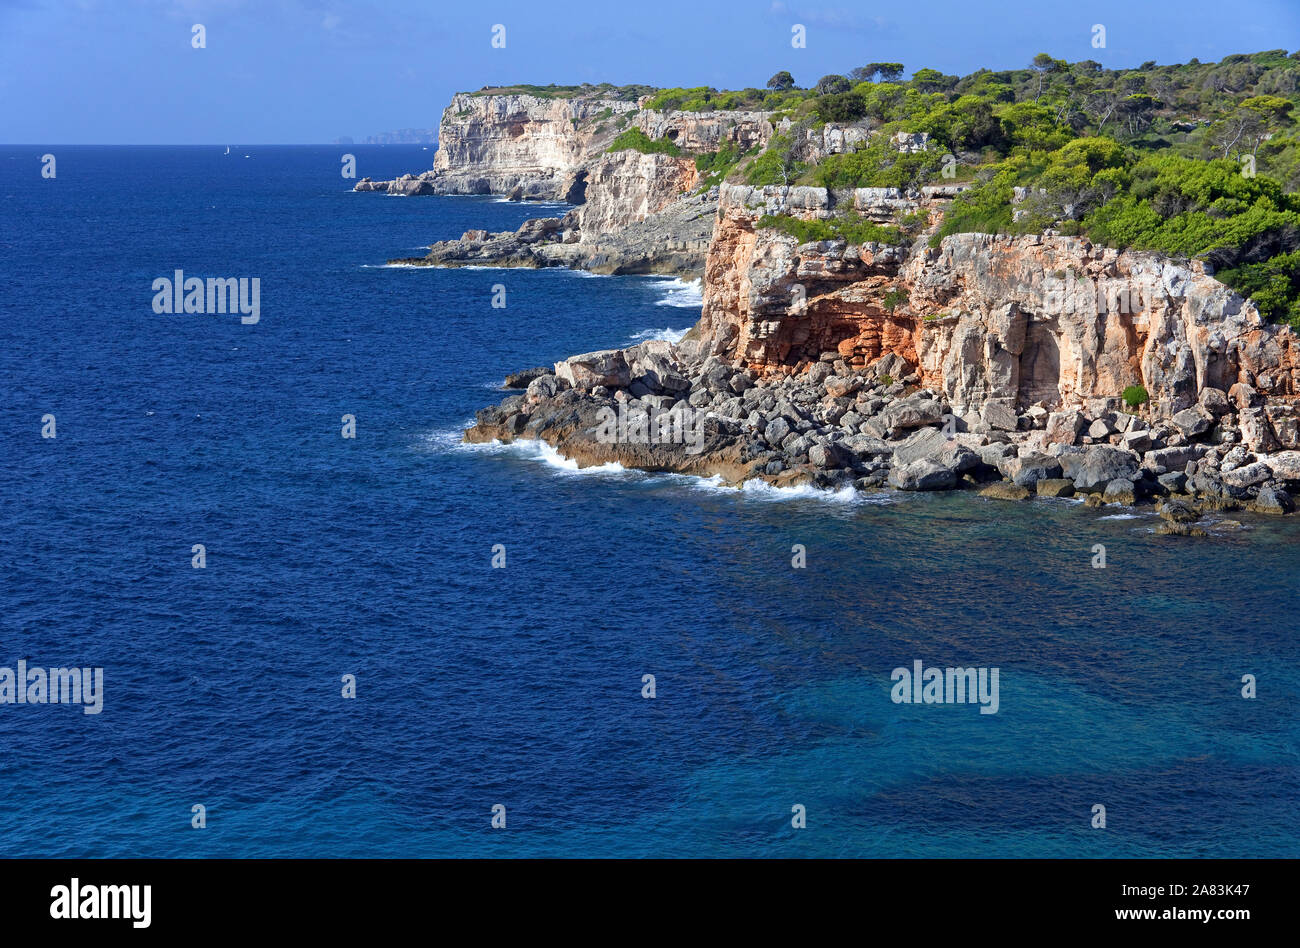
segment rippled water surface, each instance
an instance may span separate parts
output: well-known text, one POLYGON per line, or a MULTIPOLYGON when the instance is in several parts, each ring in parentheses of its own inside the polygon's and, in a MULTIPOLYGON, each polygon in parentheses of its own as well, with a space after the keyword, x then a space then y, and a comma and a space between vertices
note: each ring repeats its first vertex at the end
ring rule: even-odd
MULTIPOLYGON (((0 666, 103 666, 105 709, 0 704, 0 856, 227 855, 1036 856, 1298 855, 1300 651, 1296 634, 1299 521, 1253 518, 1208 540, 1154 537, 1148 511, 1094 511, 1065 500, 1006 505, 973 497, 725 489, 696 479, 574 469, 555 454, 525 447, 461 447, 458 432, 508 372, 593 349, 680 335, 698 316, 699 287, 656 277, 597 277, 565 271, 437 270, 382 265, 475 226, 498 231, 564 207, 524 207, 483 197, 406 199, 349 192, 335 148, 59 148, 57 180, 39 177, 41 146, 0 148, 0 355, 4 452, 0 537, 0 666), (982 716, 974 705, 894 705, 890 671, 914 662, 1000 668, 999 713, 982 716), (153 314, 151 282, 179 268, 188 275, 260 278, 262 318, 153 314), (208 828, 190 829, 192 805, 207 806, 208 828), (1240 697, 1242 675, 1258 677, 1258 699, 1240 697), (1093 804, 1107 806, 1107 829, 1089 827, 1093 804), (496 803, 507 806, 507 829, 488 826, 496 803), (790 828, 793 805, 807 807, 807 829, 790 828), (206 545, 207 569, 191 568, 193 544, 206 545), (356 416, 356 440, 340 437, 342 415, 356 416), (340 697, 344 674, 357 677, 357 699, 340 697), (505 544, 507 568, 491 569, 493 545, 505 544), (44 414, 56 415, 57 438, 40 437, 44 414), (494 284, 506 286, 507 308, 490 307, 494 284), (1096 543, 1106 545, 1107 569, 1091 568, 1096 543), (807 568, 791 568, 793 545, 806 547, 807 568), (645 674, 655 675, 656 698, 640 697, 645 674)), ((382 178, 429 165, 432 150, 356 146, 359 174, 382 178)))

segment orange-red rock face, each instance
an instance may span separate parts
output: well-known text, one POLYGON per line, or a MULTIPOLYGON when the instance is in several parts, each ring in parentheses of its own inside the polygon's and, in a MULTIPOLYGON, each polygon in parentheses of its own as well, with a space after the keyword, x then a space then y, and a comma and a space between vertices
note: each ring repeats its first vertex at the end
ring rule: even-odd
MULTIPOLYGON (((864 366, 891 350, 916 365, 917 320, 908 313, 889 312, 883 298, 895 283, 903 256, 900 249, 875 245, 856 247, 827 243, 797 245, 797 240, 776 230, 756 228, 757 219, 770 208, 754 208, 727 198, 725 190, 706 266, 702 332, 718 352, 729 354, 745 365, 764 372, 788 371, 833 350, 853 365, 864 366)), ((822 207, 795 204, 801 217, 818 216, 822 207)))
POLYGON ((1266 324, 1253 306, 1209 275, 1198 261, 1182 265, 1160 255, 1099 248, 1082 238, 956 234, 931 250, 922 242, 907 250, 879 245, 847 246, 841 241, 802 244, 775 228, 756 228, 759 217, 774 210, 810 219, 834 214, 836 197, 813 188, 767 189, 724 187, 706 269, 701 336, 718 353, 763 372, 791 372, 831 351, 858 368, 892 352, 916 368, 925 385, 944 392, 958 412, 977 411, 992 398, 1023 408, 1039 401, 1052 408, 1118 400, 1127 386, 1142 385, 1151 396, 1150 411, 1164 416, 1196 404, 1202 388, 1228 390, 1239 382, 1259 393, 1272 428, 1297 429, 1294 405, 1300 389, 1300 344, 1292 330, 1266 324))

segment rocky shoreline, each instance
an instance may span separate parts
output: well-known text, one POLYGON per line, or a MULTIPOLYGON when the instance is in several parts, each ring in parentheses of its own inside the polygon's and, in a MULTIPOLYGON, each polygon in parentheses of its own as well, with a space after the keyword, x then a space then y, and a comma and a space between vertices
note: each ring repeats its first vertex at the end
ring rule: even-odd
POLYGON ((1128 411, 1053 410, 1041 403, 973 424, 954 414, 946 396, 924 386, 906 362, 891 353, 860 372, 831 352, 799 373, 762 376, 707 353, 707 347, 689 337, 677 345, 655 340, 627 349, 588 353, 511 377, 523 389, 480 411, 463 438, 471 443, 541 440, 583 467, 615 462, 630 468, 714 477, 735 486, 753 478, 781 488, 810 484, 826 489, 923 491, 969 489, 998 500, 1080 496, 1091 506, 1154 504, 1163 519, 1159 533, 1204 535, 1197 523, 1207 512, 1246 510, 1274 516, 1294 512, 1293 493, 1300 488, 1300 451, 1252 452, 1241 443, 1240 417, 1260 396, 1240 382, 1227 391, 1203 388, 1198 403, 1163 421, 1128 411))
MULTIPOLYGON (((698 163, 705 156, 754 154, 780 132, 806 163, 868 143, 875 131, 866 120, 814 129, 762 111, 658 112, 606 90, 557 98, 505 90, 458 94, 443 113, 433 170, 387 182, 361 181, 355 189, 401 194, 493 194, 572 204, 564 216, 529 219, 513 232, 474 230, 430 245, 428 255, 389 263, 422 266, 564 267, 606 274, 661 273, 703 280, 700 320, 683 341, 588 353, 511 377, 516 393, 480 412, 465 441, 539 440, 583 466, 616 462, 630 468, 835 490, 971 490, 1009 502, 1040 496, 1076 496, 1093 505, 1159 505, 1165 533, 1197 533, 1202 513, 1247 509, 1264 514, 1291 514, 1300 484, 1300 335, 1264 319, 1255 305, 1217 280, 1210 262, 1107 247, 1056 233, 939 235, 952 203, 966 185, 953 181, 912 188, 741 184, 698 163), (614 146, 623 131, 639 131, 654 148, 614 146)), ((926 149, 924 134, 892 136, 899 153, 926 149)))
POLYGON ((658 274, 698 278, 704 265, 718 206, 717 188, 705 192, 677 197, 658 212, 641 218, 629 213, 617 227, 599 228, 590 219, 602 209, 600 200, 585 203, 560 217, 527 219, 516 231, 469 230, 458 239, 434 242, 425 257, 390 259, 389 265, 454 267, 481 266, 516 268, 562 267, 604 274, 658 274))

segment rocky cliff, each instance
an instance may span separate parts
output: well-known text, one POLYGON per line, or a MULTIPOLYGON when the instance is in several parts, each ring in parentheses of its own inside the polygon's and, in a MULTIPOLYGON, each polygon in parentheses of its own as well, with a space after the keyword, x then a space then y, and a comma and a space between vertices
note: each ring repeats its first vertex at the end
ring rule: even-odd
POLYGON ((661 342, 576 356, 528 376, 527 390, 479 413, 467 441, 541 439, 584 465, 615 461, 640 468, 717 476, 733 484, 757 478, 779 486, 809 483, 832 489, 933 490, 972 487, 996 501, 1081 495, 1092 505, 1155 503, 1163 520, 1158 532, 1199 536, 1241 526, 1221 513, 1246 508, 1265 514, 1291 513, 1300 483, 1300 424, 1297 420, 1298 342, 1292 330, 1264 323, 1254 306, 1214 279, 1203 264, 1097 247, 1085 240, 1053 236, 953 235, 931 247, 929 239, 958 185, 916 191, 723 187, 708 255, 702 320, 678 346, 661 342), (757 226, 764 214, 826 220, 849 210, 880 223, 925 210, 930 227, 907 245, 801 242, 778 227, 757 226))
POLYGON ((652 140, 668 139, 687 151, 710 152, 729 145, 745 151, 766 146, 774 131, 770 112, 721 110, 707 113, 642 109, 633 116, 633 123, 652 140))
POLYGON ((937 221, 948 196, 941 188, 908 195, 883 188, 833 194, 817 188, 750 188, 724 186, 708 259, 701 333, 713 352, 761 373, 796 373, 830 351, 860 371, 891 352, 919 374, 922 383, 943 393, 957 414, 975 420, 992 412, 1014 417, 1036 404, 1048 410, 1120 411, 1124 389, 1140 385, 1150 398, 1143 411, 1155 418, 1170 418, 1201 403, 1204 390, 1238 391, 1245 436, 1254 446, 1300 448, 1295 422, 1300 342, 1290 329, 1266 324, 1253 305, 1219 282, 1198 262, 1178 262, 1149 253, 1121 252, 1092 245, 1082 238, 956 234, 930 249, 924 236, 910 247, 830 241, 801 244, 781 230, 756 226, 762 214, 786 214, 812 220, 852 209, 877 221, 925 207, 937 221))
POLYGON ((700 177, 692 159, 626 150, 594 156, 580 173, 584 188, 582 202, 563 217, 527 220, 517 231, 493 232, 470 230, 459 238, 432 244, 426 257, 397 261, 409 264, 436 266, 488 265, 518 267, 566 267, 604 273, 662 273, 699 277, 716 217, 717 189, 699 191, 700 177))
POLYGON ((774 133, 770 113, 741 111, 665 112, 638 108, 646 104, 591 95, 547 99, 523 94, 462 94, 457 94, 443 114, 433 170, 388 181, 361 180, 354 189, 410 196, 441 194, 503 194, 513 199, 559 201, 575 205, 575 210, 562 219, 544 218, 527 221, 515 232, 468 231, 459 238, 431 244, 429 255, 392 262, 439 266, 490 265, 528 267, 564 266, 608 273, 666 273, 697 277, 702 272, 715 218, 718 189, 704 190, 692 155, 731 146, 742 152, 763 147, 774 133), (684 155, 607 150, 620 129, 637 127, 652 139, 674 142, 684 155))
POLYGON ((504 194, 527 200, 570 200, 578 196, 576 172, 592 155, 604 150, 616 135, 616 116, 636 110, 636 103, 593 95, 550 98, 521 94, 457 93, 442 114, 433 170, 384 182, 361 181, 355 190, 375 190, 407 195, 444 194, 504 194))

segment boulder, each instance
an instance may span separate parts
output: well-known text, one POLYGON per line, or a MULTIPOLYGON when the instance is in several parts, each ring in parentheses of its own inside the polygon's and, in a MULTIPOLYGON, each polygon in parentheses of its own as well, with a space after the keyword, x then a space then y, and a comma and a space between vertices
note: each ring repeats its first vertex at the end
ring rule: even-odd
POLYGON ((1112 480, 1134 481, 1138 478, 1139 466, 1137 455, 1123 449, 1107 445, 1094 445, 1086 448, 1078 453, 1062 455, 1060 459, 1064 476, 1073 479, 1076 490, 1087 493, 1101 490, 1112 480))
POLYGON ((894 451, 891 446, 882 440, 865 435, 860 434, 851 436, 840 442, 840 446, 860 458, 871 458, 889 455, 894 451))
POLYGON ((1286 481, 1300 481, 1300 451, 1285 451, 1272 454, 1266 458, 1266 462, 1273 472, 1275 479, 1286 481))
POLYGON ((1008 443, 1000 443, 996 442, 974 448, 984 464, 988 466, 1001 469, 1001 465, 1007 460, 1016 456, 1017 450, 1015 445, 1008 443))
POLYGON ((1152 442, 1149 430, 1131 430, 1124 433, 1121 438, 1121 445, 1125 448, 1140 453, 1145 452, 1151 448, 1152 442))
POLYGON ((923 459, 934 460, 960 474, 973 469, 981 463, 980 456, 962 441, 973 436, 965 435, 949 438, 940 429, 924 428, 915 432, 902 442, 894 447, 894 465, 904 466, 923 459))
POLYGON ((791 432, 790 424, 784 416, 779 415, 773 419, 768 420, 764 433, 764 439, 774 448, 779 448, 783 441, 791 432))
POLYGON ((1280 445, 1274 433, 1266 411, 1262 408, 1250 408, 1241 410, 1237 415, 1243 443, 1253 450, 1267 453, 1277 450, 1280 445))
POLYGON ((1259 513, 1274 515, 1289 514, 1295 510, 1295 505, 1288 492, 1283 489, 1266 486, 1260 489, 1254 502, 1250 505, 1253 510, 1259 513))
POLYGON ((844 460, 836 445, 829 443, 819 443, 812 444, 808 451, 809 463, 814 467, 821 469, 830 469, 842 467, 844 460))
POLYGON ((526 400, 530 403, 534 403, 554 397, 559 390, 560 384, 558 378, 553 374, 548 373, 533 379, 526 387, 526 400))
POLYGON ((552 368, 538 367, 509 374, 505 377, 504 387, 510 389, 527 389, 532 381, 540 377, 552 375, 552 368))
POLYGON ((809 368, 806 379, 809 384, 815 387, 822 387, 826 382, 834 373, 833 367, 828 362, 819 362, 814 364, 809 368))
POLYGON ((1125 479, 1114 479, 1107 484, 1103 494, 1103 500, 1107 503, 1111 503, 1132 506, 1136 501, 1136 488, 1133 481, 1125 479))
POLYGON ((999 481, 991 484, 981 490, 979 496, 1002 500, 1026 500, 1032 496, 1032 492, 1024 487, 1004 481, 999 481))
POLYGON ((1087 430, 1089 436, 1095 439, 1103 440, 1109 437, 1115 430, 1111 424, 1104 419, 1099 419, 1093 421, 1087 430))
POLYGON ((1194 537, 1204 537, 1209 536, 1203 528, 1188 523, 1174 522, 1165 522, 1158 526, 1155 532, 1159 535, 1174 535, 1194 537))
POLYGON ((1220 388, 1206 387, 1201 390, 1198 401, 1200 406, 1209 414, 1217 418, 1230 413, 1233 408, 1226 395, 1220 388))
POLYGON ((896 466, 890 470, 887 483, 898 490, 916 491, 946 490, 955 487, 958 479, 955 471, 934 460, 925 458, 906 465, 896 466))
POLYGON ((1167 471, 1180 470, 1185 468, 1189 462, 1198 460, 1206 454, 1209 449, 1204 445, 1184 445, 1184 446, 1164 448, 1150 451, 1145 454, 1142 465, 1146 469, 1154 471, 1160 470, 1167 471))
POLYGON ((1272 477, 1273 473, 1267 464, 1258 461, 1220 472, 1221 479, 1225 485, 1236 488, 1243 488, 1260 484, 1272 477))
POLYGON ((1016 485, 1025 488, 1032 488, 1041 480, 1060 478, 1064 469, 1059 460, 1048 455, 1036 452, 1029 452, 1023 455, 1007 460, 1004 467, 999 469, 1016 485))
POLYGON ((1074 495, 1075 491, 1073 482, 1067 478, 1050 478, 1036 481, 1036 493, 1042 497, 1070 497, 1074 495))
POLYGON ((732 367, 722 364, 715 364, 706 369, 700 380, 704 388, 711 393, 717 394, 729 391, 728 385, 734 373, 732 367))
POLYGON ((1181 471, 1171 471, 1158 476, 1157 481, 1161 488, 1171 493, 1184 493, 1187 482, 1187 477, 1185 473, 1181 471))
POLYGON ((1086 423, 1086 419, 1082 413, 1076 410, 1070 410, 1061 412, 1050 413, 1047 419, 1046 431, 1046 442, 1070 445, 1075 444, 1086 423))
POLYGON ((1171 500, 1163 504, 1158 511, 1159 516, 1167 521, 1179 523, 1188 523, 1197 521, 1200 516, 1199 512, 1189 504, 1179 500, 1171 500))
POLYGON ((1171 421, 1185 437, 1190 438, 1198 437, 1208 432, 1212 425, 1213 419, 1200 408, 1187 408, 1173 415, 1171 421))
POLYGON ((858 378, 844 378, 836 376, 832 376, 826 379, 825 386, 827 394, 836 398, 847 397, 857 392, 862 387, 862 380, 858 378))
POLYGON ((942 422, 944 413, 942 403, 932 398, 918 394, 899 399, 887 406, 879 418, 888 428, 906 430, 942 422))
POLYGON ((993 430, 1017 431, 1018 421, 1014 400, 1007 398, 991 398, 986 401, 981 410, 980 419, 993 430))
POLYGON ((621 349, 597 351, 574 356, 564 361, 555 363, 555 376, 570 384, 573 388, 586 391, 600 385, 611 387, 626 387, 631 381, 629 367, 621 349))

